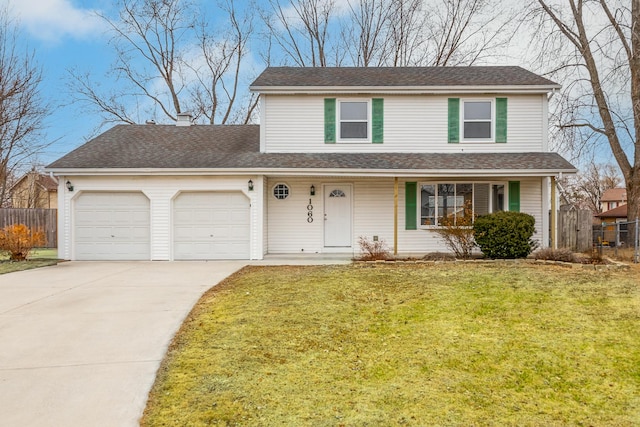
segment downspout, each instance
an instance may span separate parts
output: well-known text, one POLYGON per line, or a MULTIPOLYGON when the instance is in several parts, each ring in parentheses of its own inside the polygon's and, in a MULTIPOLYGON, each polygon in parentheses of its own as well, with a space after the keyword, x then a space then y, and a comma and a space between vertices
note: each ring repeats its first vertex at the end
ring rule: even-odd
POLYGON ((556 232, 557 211, 556 202, 556 177, 551 175, 551 219, 550 224, 551 222, 550 229, 551 227, 550 234, 550 247, 553 249, 557 249, 556 232))
POLYGON ((394 180, 394 245, 393 243, 394 249, 394 256, 398 254, 398 177, 395 177, 394 180))

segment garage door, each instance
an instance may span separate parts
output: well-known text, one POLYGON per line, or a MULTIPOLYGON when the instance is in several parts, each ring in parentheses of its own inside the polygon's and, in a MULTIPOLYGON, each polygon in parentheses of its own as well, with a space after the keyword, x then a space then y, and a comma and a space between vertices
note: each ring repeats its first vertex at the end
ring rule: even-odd
POLYGON ((174 260, 229 259, 249 259, 249 213, 250 203, 248 198, 239 192, 186 192, 178 195, 175 200, 173 209, 174 243, 174 260))
POLYGON ((143 194, 139 192, 116 193, 112 192, 81 193, 74 203, 74 230, 75 258, 79 260, 150 260, 150 220, 149 199, 143 194))

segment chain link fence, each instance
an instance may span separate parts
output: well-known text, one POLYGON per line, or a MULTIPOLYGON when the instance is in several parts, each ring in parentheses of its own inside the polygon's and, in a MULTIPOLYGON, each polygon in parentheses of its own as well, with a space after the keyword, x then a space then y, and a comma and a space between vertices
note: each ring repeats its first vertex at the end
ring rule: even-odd
POLYGON ((599 252, 601 256, 604 253, 612 255, 617 258, 631 258, 634 263, 639 263, 640 259, 639 220, 611 223, 604 222, 600 225, 593 225, 593 242, 594 246, 599 252))

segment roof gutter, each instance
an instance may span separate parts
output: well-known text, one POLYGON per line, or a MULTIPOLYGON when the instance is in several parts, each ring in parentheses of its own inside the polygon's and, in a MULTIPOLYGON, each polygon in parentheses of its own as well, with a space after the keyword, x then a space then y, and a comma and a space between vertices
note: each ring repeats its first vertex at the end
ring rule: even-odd
POLYGON ((365 169, 303 169, 283 168, 269 169, 265 168, 243 169, 160 169, 150 168, 122 169, 115 168, 111 169, 97 168, 95 169, 49 169, 54 175, 77 176, 128 176, 133 175, 156 176, 237 176, 262 175, 287 176, 320 176, 343 177, 454 177, 498 176, 504 177, 513 176, 539 177, 552 176, 562 173, 573 174, 577 173, 577 169, 365 169))
POLYGON ((330 93, 353 94, 371 93, 372 94, 380 93, 389 94, 460 94, 483 93, 548 93, 560 89, 560 85, 503 85, 499 86, 431 86, 427 87, 423 86, 388 86, 384 87, 378 86, 303 86, 251 86, 249 91, 264 94, 317 94, 330 93))

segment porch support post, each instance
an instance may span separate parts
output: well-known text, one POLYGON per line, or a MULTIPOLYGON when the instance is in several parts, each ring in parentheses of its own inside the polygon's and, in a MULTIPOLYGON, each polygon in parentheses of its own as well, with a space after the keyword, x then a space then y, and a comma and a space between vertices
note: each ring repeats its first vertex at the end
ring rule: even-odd
POLYGON ((398 177, 395 177, 394 180, 394 245, 393 243, 394 249, 394 255, 398 255, 398 177))
POLYGON ((557 249, 557 234, 556 230, 557 218, 556 193, 556 180, 555 176, 551 176, 551 215, 550 224, 551 222, 550 239, 551 243, 550 246, 552 249, 557 249))

